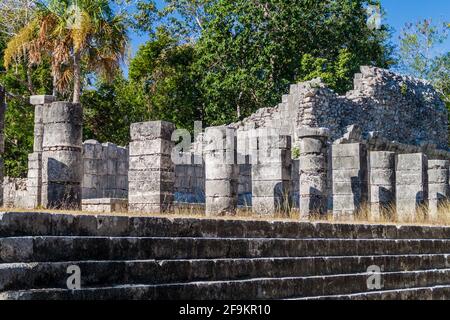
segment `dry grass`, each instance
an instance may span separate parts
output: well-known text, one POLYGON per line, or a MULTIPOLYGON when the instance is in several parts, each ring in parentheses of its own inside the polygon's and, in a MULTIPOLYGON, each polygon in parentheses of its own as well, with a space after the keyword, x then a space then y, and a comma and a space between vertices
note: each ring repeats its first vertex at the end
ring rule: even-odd
MULTIPOLYGON (((418 208, 417 213, 412 213, 401 215, 415 217, 412 219, 403 219, 398 216, 394 207, 388 208, 379 216, 374 216, 371 212, 368 206, 364 206, 352 217, 336 217, 331 213, 324 215, 312 215, 308 220, 300 220, 300 213, 298 209, 291 209, 278 212, 273 215, 263 216, 254 215, 250 208, 242 208, 238 209, 235 215, 215 217, 213 219, 234 220, 276 221, 294 222, 293 221, 336 223, 363 224, 409 225, 413 225, 450 226, 450 201, 442 204, 438 216, 433 218, 428 215, 425 208, 418 208)), ((118 212, 109 213, 74 210, 25 209, 15 208, 0 208, 1 212, 43 212, 57 214, 86 215, 105 216, 161 217, 170 218, 185 218, 210 219, 213 217, 206 217, 203 205, 184 204, 175 207, 172 213, 140 213, 118 212)))

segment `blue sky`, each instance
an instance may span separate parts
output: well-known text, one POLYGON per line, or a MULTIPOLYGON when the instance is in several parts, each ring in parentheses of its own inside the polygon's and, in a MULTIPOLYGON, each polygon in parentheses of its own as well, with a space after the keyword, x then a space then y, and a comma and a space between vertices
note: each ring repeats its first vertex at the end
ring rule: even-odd
MULTIPOLYGON (((382 0, 382 4, 386 12, 384 23, 388 24, 394 28, 395 32, 392 39, 395 44, 398 38, 399 33, 403 27, 407 22, 414 22, 420 19, 431 18, 436 22, 450 21, 450 0, 382 0)), ((147 36, 142 36, 135 34, 131 34, 131 50, 133 55, 142 43, 143 44, 147 40, 147 36)), ((438 50, 444 52, 450 51, 450 39, 438 50)), ((163 0, 156 0, 158 6, 162 6, 164 2, 163 0)))

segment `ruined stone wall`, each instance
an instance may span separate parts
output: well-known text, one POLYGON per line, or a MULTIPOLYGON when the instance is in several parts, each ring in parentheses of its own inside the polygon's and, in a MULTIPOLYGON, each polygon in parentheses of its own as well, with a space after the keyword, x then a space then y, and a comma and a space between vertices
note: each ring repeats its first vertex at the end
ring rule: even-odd
POLYGON ((447 111, 444 104, 439 95, 429 83, 409 77, 402 76, 386 70, 373 67, 362 66, 361 73, 355 75, 354 84, 354 89, 341 97, 330 89, 319 79, 292 85, 288 95, 283 96, 282 101, 279 105, 273 108, 263 108, 244 120, 231 125, 241 131, 245 131, 256 128, 265 127, 278 128, 281 135, 293 135, 296 142, 295 128, 300 126, 319 127, 325 127, 330 129, 332 141, 343 135, 347 126, 354 124, 361 126, 364 136, 373 131, 377 131, 388 140, 395 140, 401 143, 413 145, 420 145, 426 143, 434 144, 441 149, 447 149, 448 137, 447 127, 448 123, 447 111))
POLYGON ((27 179, 5 177, 3 181, 3 208, 29 208, 29 199, 27 191, 27 179))
POLYGON ((116 145, 111 143, 104 143, 102 144, 95 140, 88 140, 83 143, 83 172, 82 195, 83 199, 116 198, 127 198, 128 194, 128 149, 116 145))

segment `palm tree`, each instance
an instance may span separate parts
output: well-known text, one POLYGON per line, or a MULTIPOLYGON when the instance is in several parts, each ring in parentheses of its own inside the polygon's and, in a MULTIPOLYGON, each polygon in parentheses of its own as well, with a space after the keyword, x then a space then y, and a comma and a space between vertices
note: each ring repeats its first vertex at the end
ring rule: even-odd
POLYGON ((71 84, 73 89, 73 103, 79 103, 82 88, 83 72, 93 72, 108 79, 112 78, 123 60, 126 51, 128 40, 125 23, 123 16, 114 14, 107 0, 51 0, 44 3, 39 3, 36 8, 35 17, 14 37, 10 40, 5 51, 4 58, 5 67, 9 67, 21 59, 26 59, 29 65, 36 65, 42 62, 44 57, 50 57, 55 96, 59 92, 64 93, 68 92, 71 84))

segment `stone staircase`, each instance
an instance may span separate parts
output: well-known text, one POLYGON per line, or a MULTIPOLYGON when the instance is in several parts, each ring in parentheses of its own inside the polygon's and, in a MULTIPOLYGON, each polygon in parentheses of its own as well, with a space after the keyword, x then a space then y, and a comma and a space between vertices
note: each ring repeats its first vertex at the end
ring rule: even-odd
POLYGON ((450 299, 450 228, 436 227, 364 225, 226 220, 148 218, 141 217, 99 216, 34 213, 0 213, 0 299, 243 299, 450 299), (77 265, 81 271, 81 290, 67 290, 68 266, 77 265), (368 290, 367 281, 371 274, 366 271, 372 264, 380 267, 382 288, 374 291, 368 290))

